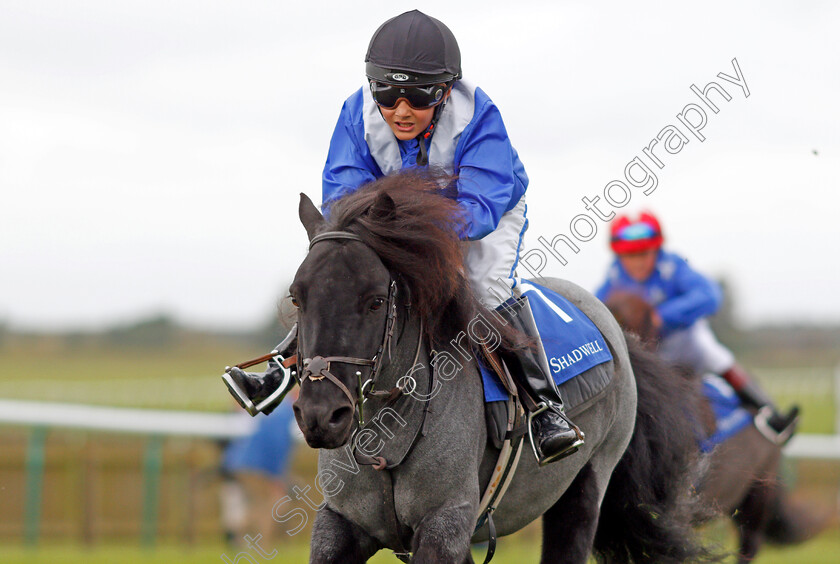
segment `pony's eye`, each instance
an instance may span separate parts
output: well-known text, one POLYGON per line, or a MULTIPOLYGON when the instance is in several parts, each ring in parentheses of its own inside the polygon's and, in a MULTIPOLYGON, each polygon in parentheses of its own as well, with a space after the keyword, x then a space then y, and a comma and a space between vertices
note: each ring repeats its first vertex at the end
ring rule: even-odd
POLYGON ((299 302, 298 301, 294 296, 290 296, 290 300, 292 304, 295 308, 299 308, 300 306, 299 302))
POLYGON ((384 304, 385 303, 385 299, 380 297, 379 298, 375 298, 371 304, 370 309, 371 312, 376 311, 380 309, 384 304))

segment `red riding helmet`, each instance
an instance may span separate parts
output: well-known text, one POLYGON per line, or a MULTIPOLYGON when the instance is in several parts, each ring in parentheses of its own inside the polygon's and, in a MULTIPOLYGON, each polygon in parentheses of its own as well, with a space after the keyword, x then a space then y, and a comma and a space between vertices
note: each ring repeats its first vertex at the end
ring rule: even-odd
POLYGON ((663 242, 663 236, 659 221, 654 215, 648 212, 642 212, 638 218, 634 220, 627 216, 620 216, 611 223, 611 248, 616 254, 635 253, 642 252, 647 250, 660 248, 663 242))

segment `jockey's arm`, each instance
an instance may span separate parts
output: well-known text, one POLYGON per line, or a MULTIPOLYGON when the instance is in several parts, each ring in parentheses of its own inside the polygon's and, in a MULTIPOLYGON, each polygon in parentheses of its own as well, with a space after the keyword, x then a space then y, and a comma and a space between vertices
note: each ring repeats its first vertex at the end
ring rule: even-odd
MULTIPOLYGON (((606 302, 610 294, 613 290, 612 277, 608 275, 607 279, 604 282, 600 287, 596 290, 594 295, 603 302, 606 302)), ((610 273, 616 267, 614 262, 610 269, 610 273)))
POLYGON ((700 319, 713 314, 719 309, 722 301, 722 292, 716 283, 693 270, 682 260, 675 273, 677 292, 674 296, 661 303, 656 309, 664 324, 665 331, 688 327, 700 319))
POLYGON ((455 166, 457 194, 456 198, 465 213, 467 224, 462 239, 473 240, 481 239, 496 229, 502 216, 519 202, 527 187, 528 178, 515 150, 512 146, 498 108, 477 88, 476 101, 477 105, 473 120, 464 130, 455 151, 455 166))
POLYGON ((381 177, 381 173, 364 140, 364 129, 361 121, 361 111, 362 97, 360 89, 346 100, 341 110, 331 139, 327 158, 322 175, 322 201, 326 208, 330 202, 356 190, 360 186, 381 177))

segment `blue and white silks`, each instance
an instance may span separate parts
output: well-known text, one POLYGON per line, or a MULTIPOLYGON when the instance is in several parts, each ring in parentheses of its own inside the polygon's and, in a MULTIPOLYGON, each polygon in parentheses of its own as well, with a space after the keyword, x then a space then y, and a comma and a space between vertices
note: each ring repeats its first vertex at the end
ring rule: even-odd
MULTIPOLYGON (((464 211, 468 226, 462 235, 465 247, 465 266, 476 295, 489 307, 494 308, 511 296, 512 280, 527 227, 525 194, 528 184, 528 177, 516 151, 512 146, 498 108, 481 89, 459 79, 455 84, 438 120, 428 148, 429 167, 457 177, 455 198, 464 211)), ((419 145, 416 139, 399 141, 382 116, 367 87, 362 87, 345 101, 335 127, 323 173, 323 203, 326 208, 330 202, 358 189, 363 184, 408 168, 415 168, 419 145)))
MULTIPOLYGON (((553 291, 526 280, 516 279, 517 286, 523 296, 527 296, 534 316, 542 343, 555 383, 559 385, 595 366, 609 361, 613 358, 603 336, 591 320, 573 304, 569 300, 553 291)), ((494 401, 506 400, 508 396, 506 391, 493 373, 482 366, 482 376, 484 381, 485 401, 489 402, 494 401)))
POLYGON ((686 260, 675 254, 659 249, 655 267, 646 281, 639 282, 630 277, 616 258, 603 285, 594 294, 605 303, 614 291, 627 291, 640 296, 655 308, 663 322, 659 352, 667 360, 687 365, 698 373, 723 373, 735 363, 734 355, 716 339, 705 318, 718 310, 722 301, 722 293, 718 284, 691 268, 686 260))
POLYGON ((594 294, 602 301, 606 301, 612 292, 619 290, 635 293, 655 307, 663 322, 662 335, 667 336, 672 333, 690 326, 699 320, 715 313, 722 303, 722 293, 718 284, 691 268, 685 260, 676 254, 659 249, 655 267, 649 278, 642 282, 635 281, 623 268, 618 258, 613 261, 604 284, 594 294))

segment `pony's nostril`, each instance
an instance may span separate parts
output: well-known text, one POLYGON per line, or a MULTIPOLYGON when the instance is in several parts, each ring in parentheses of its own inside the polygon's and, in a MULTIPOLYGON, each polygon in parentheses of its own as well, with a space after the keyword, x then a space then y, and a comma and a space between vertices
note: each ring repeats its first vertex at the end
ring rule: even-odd
POLYGON ((333 426, 345 423, 346 418, 352 415, 352 409, 348 406, 344 406, 335 410, 332 414, 329 421, 329 425, 333 426))

